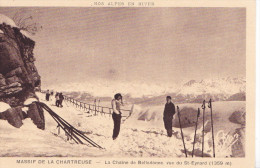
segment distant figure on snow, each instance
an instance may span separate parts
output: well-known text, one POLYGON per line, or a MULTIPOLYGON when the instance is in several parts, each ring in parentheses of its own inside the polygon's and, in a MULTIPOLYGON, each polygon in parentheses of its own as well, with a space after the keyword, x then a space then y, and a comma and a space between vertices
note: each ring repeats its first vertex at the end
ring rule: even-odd
POLYGON ((164 110, 163 119, 165 128, 167 131, 168 138, 169 137, 173 136, 172 135, 172 124, 173 116, 175 113, 175 107, 171 100, 171 97, 169 96, 166 97, 166 102, 164 110))
POLYGON ((50 92, 51 91, 47 90, 46 95, 46 101, 49 101, 50 96, 50 92))
POLYGON ((63 107, 62 103, 64 99, 64 97, 62 93, 60 93, 59 96, 59 103, 60 107, 63 107))
POLYGON ((56 101, 55 104, 58 108, 59 107, 59 103, 60 105, 59 100, 59 93, 57 92, 55 96, 56 101))
POLYGON ((119 93, 118 93, 114 95, 114 98, 111 103, 112 105, 113 112, 112 116, 114 123, 113 135, 112 137, 114 141, 118 136, 120 131, 121 117, 121 113, 122 115, 120 108, 121 110, 121 105, 123 105, 122 100, 122 95, 119 93))

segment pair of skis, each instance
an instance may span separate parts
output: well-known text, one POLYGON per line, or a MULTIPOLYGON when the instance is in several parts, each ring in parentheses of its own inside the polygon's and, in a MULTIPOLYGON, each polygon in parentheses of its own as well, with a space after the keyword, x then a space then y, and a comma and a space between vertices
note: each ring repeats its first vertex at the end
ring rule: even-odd
MULTIPOLYGON (((211 116, 211 123, 212 133, 213 149, 213 157, 215 157, 215 146, 214 137, 213 120, 212 104, 212 100, 210 99, 208 103, 208 108, 210 108, 211 116)), ((203 109, 203 118, 202 135, 202 157, 204 157, 204 135, 205 127, 204 129, 205 117, 206 101, 204 100, 201 108, 203 109)), ((198 121, 198 119, 200 115, 200 108, 198 108, 197 118, 195 128, 194 140, 193 145, 192 156, 193 158, 194 153, 194 149, 196 141, 196 136, 198 121)))
POLYGON ((62 118, 48 107, 47 105, 41 102, 35 102, 35 103, 48 112, 57 123, 58 125, 58 133, 60 132, 60 128, 62 128, 68 137, 68 138, 73 140, 78 144, 86 144, 82 141, 85 141, 94 147, 102 149, 104 149, 99 145, 83 134, 82 131, 81 131, 77 129, 71 125, 65 120, 62 118))

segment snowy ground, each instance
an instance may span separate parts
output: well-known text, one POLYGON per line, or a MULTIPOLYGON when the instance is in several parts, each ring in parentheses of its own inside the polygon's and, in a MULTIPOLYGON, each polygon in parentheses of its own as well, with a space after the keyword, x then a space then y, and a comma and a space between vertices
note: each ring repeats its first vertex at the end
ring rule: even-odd
MULTIPOLYGON (((137 120, 137 117, 145 107, 137 106, 136 105, 133 116, 124 122, 121 127, 121 131, 118 139, 114 141, 112 139, 113 122, 111 116, 105 115, 92 116, 91 114, 81 111, 70 104, 64 101, 64 108, 59 108, 54 105, 54 99, 48 103, 44 99, 44 95, 39 93, 40 101, 46 103, 50 108, 76 128, 84 132, 90 138, 105 149, 103 150, 98 149, 84 145, 77 145, 72 140, 68 141, 63 131, 61 129, 59 136, 58 133, 57 124, 45 110, 46 130, 37 129, 30 119, 23 120, 24 125, 19 129, 13 127, 3 120, 0 120, 0 156, 78 156, 89 156, 96 157, 100 156, 111 157, 126 157, 130 156, 135 157, 185 157, 181 138, 179 128, 173 128, 174 132, 173 137, 169 138, 166 135, 160 116, 150 121, 137 120)), ((229 157, 232 155, 231 151, 231 147, 223 143, 223 139, 216 139, 216 157, 229 157)), ((193 138, 193 133, 194 127, 184 129, 186 147, 189 155, 191 155, 193 138)), ((205 137, 205 156, 212 156, 212 146, 211 135, 209 132, 205 137)), ((197 138, 197 140, 195 156, 201 157, 201 138, 197 138)), ((228 132, 228 128, 233 130, 235 127, 239 127, 238 125, 230 127, 227 124, 223 130, 224 135, 228 132)), ((233 136, 227 135, 225 139, 228 143, 232 142, 233 136)), ((162 107, 153 107, 153 111, 160 111, 159 115, 161 111, 162 107)), ((240 108, 244 104, 234 103, 236 104, 235 108, 240 108)), ((222 127, 216 129, 217 132, 224 127, 220 124, 222 127)), ((230 115, 225 111, 224 111, 225 115, 230 115)))

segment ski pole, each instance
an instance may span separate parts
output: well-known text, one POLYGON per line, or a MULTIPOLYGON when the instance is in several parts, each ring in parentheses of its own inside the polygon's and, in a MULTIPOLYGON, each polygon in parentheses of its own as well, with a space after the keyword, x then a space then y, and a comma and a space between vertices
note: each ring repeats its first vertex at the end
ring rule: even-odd
POLYGON ((183 143, 185 155, 187 158, 187 154, 185 145, 183 133, 182 128, 180 117, 180 113, 179 108, 177 105, 177 110, 178 114, 179 122, 181 133, 183 143))
POLYGON ((196 136, 198 121, 198 119, 200 115, 200 108, 198 108, 197 118, 195 127, 195 131, 193 145, 192 156, 193 158, 194 153, 194 149, 196 141, 196 136))
POLYGON ((97 110, 100 114, 100 98, 98 101, 98 110, 97 110))
POLYGON ((205 100, 204 100, 202 105, 203 113, 203 124, 202 137, 202 156, 203 158, 204 150, 204 128, 205 114, 205 107, 206 109, 205 104, 205 100))
POLYGON ((215 149, 214 136, 213 123, 213 118, 212 105, 212 100, 210 99, 208 103, 208 107, 210 108, 211 114, 211 120, 212 134, 213 148, 213 156, 215 159, 215 149))

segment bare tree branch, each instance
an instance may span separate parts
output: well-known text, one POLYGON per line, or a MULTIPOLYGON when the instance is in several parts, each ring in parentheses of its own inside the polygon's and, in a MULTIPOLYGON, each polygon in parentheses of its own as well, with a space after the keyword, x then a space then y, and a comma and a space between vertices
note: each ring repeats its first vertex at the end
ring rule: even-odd
POLYGON ((17 11, 13 17, 13 19, 16 24, 20 30, 23 30, 27 32, 32 35, 34 35, 43 28, 42 27, 39 23, 38 23, 34 21, 32 15, 26 16, 26 11, 17 11))

